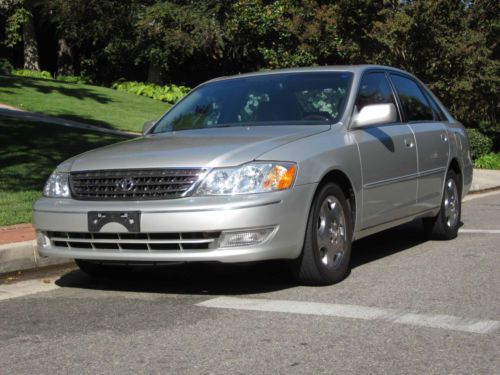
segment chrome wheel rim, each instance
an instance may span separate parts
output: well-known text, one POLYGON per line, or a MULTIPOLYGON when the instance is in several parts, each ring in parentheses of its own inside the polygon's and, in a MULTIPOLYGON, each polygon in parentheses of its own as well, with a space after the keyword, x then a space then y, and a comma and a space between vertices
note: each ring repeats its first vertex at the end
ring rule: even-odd
POLYGON ((445 188, 444 199, 445 225, 449 228, 453 228, 458 224, 460 204, 458 190, 455 180, 450 177, 446 182, 445 188))
POLYGON ((319 212, 317 223, 317 243, 319 251, 320 259, 323 265, 329 268, 336 268, 341 262, 345 252, 347 230, 344 210, 338 199, 334 196, 328 196, 322 203, 319 212))

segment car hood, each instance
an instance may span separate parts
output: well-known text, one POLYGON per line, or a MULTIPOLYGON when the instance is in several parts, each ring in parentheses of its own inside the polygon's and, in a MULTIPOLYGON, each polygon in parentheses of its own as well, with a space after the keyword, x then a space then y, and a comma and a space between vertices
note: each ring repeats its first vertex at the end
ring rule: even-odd
POLYGON ((239 165, 254 160, 260 155, 284 144, 312 135, 329 130, 331 125, 313 125, 285 126, 274 126, 232 127, 193 130, 173 132, 147 136, 100 148, 77 156, 60 165, 60 170, 77 171, 105 169, 144 168, 187 167, 219 167, 239 165))

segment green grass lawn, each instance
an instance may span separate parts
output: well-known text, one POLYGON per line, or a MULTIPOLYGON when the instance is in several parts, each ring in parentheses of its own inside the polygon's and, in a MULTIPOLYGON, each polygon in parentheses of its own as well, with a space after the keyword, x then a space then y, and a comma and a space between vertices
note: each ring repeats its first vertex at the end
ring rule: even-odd
POLYGON ((31 221, 31 207, 34 201, 41 196, 43 187, 46 180, 55 167, 61 162, 70 157, 88 150, 127 139, 115 136, 67 128, 62 126, 27 121, 18 119, 0 117, 0 226, 22 223, 27 223, 31 221))
POLYGON ((0 76, 0 102, 35 112, 100 126, 122 130, 140 132, 145 121, 156 119, 169 108, 169 104, 144 97, 103 87, 90 85, 67 83, 58 81, 20 77, 12 77, 0 76))

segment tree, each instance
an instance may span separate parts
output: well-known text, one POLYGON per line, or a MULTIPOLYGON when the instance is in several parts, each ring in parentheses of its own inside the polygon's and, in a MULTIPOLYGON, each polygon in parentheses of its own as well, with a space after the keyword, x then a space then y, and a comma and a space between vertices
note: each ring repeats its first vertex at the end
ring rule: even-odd
POLYGON ((191 76, 193 74, 200 77, 200 71, 214 66, 222 56, 223 47, 222 32, 215 16, 216 9, 210 2, 192 1, 180 2, 160 1, 151 5, 141 7, 137 15, 135 26, 137 35, 135 64, 147 63, 151 69, 161 73, 163 79, 169 80, 175 78, 193 83, 191 76))
POLYGON ((33 12, 34 8, 32 2, 25 0, 3 0, 0 4, 0 12, 6 16, 6 36, 4 44, 9 47, 13 47, 23 41, 24 55, 24 69, 36 70, 40 70, 39 63, 38 48, 36 38, 35 25, 33 12))
MULTIPOLYGON (((380 51, 373 54, 373 61, 403 68, 417 75, 438 95, 457 118, 468 124, 477 126, 482 125, 486 129, 498 131, 498 111, 496 100, 498 89, 498 79, 499 63, 493 56, 496 40, 489 38, 487 34, 476 27, 471 27, 478 16, 478 2, 469 2, 442 0, 420 0, 400 2, 395 6, 381 11, 382 20, 375 22, 370 36, 380 44, 380 51)), ((483 10, 483 15, 489 12, 483 10)))
POLYGON ((130 68, 134 36, 133 24, 136 8, 141 2, 133 0, 110 0, 106 1, 94 0, 45 0, 42 4, 44 14, 56 27, 58 38, 58 74, 70 74, 76 71, 97 81, 104 81, 113 80, 130 68))

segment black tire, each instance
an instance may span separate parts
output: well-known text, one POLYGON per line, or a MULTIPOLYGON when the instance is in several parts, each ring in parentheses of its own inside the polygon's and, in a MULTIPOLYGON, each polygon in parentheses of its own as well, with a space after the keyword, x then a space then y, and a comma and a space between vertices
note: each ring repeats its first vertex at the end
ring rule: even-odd
POLYGON ((314 200, 310 210, 302 253, 292 264, 293 273, 297 282, 304 285, 330 285, 341 281, 349 274, 350 268, 351 245, 353 226, 350 206, 343 192, 337 184, 328 183, 321 187, 314 200), (330 214, 334 216, 343 214, 344 220, 322 220, 322 207, 328 207, 330 214), (327 251, 328 247, 322 246, 320 242, 329 246, 331 241, 332 251, 336 253, 330 260, 328 254, 332 254, 327 251), (333 207, 337 210, 337 203, 341 205, 342 213, 335 213, 333 207), (329 237, 320 240, 321 234, 329 233, 329 237), (341 248, 343 249, 342 255, 337 255, 341 248), (325 225, 328 225, 329 229, 325 231, 325 225), (333 249, 336 245, 339 249, 333 249), (338 244, 342 241, 343 245, 338 244))
POLYGON ((114 265, 101 264, 96 262, 79 259, 75 259, 75 262, 81 271, 92 277, 101 278, 114 278, 126 276, 131 272, 131 268, 126 266, 114 265))
POLYGON ((460 180, 455 171, 449 170, 446 176, 440 211, 435 217, 428 218, 424 218, 423 221, 424 228, 427 238, 431 239, 446 240, 456 239, 461 221, 461 192, 462 190, 460 180), (452 214, 449 208, 451 204, 453 201, 453 209, 456 210, 452 214), (450 188, 450 183, 455 185, 456 189, 450 188), (452 198, 450 196, 450 190, 454 190, 452 198))

